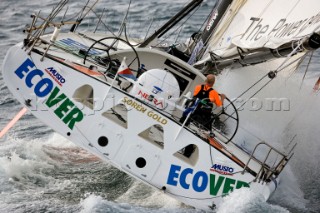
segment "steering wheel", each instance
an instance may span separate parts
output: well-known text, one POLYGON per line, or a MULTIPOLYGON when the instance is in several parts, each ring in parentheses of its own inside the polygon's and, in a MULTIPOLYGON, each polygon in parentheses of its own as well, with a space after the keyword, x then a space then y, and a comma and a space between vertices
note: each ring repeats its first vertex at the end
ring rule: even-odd
MULTIPOLYGON (((115 53, 118 49, 114 46, 119 41, 123 42, 131 48, 135 55, 135 57, 128 65, 129 68, 133 70, 139 71, 140 69, 140 60, 137 52, 133 46, 127 41, 121 38, 117 37, 105 37, 103 38, 98 40, 93 43, 88 49, 85 53, 83 64, 85 64, 88 56, 90 56, 90 50, 97 44, 107 47, 107 48, 102 50, 108 54, 106 56, 102 58, 103 57, 95 56, 94 58, 92 57, 95 61, 101 65, 105 66, 107 71, 109 71, 113 69, 113 67, 116 71, 117 69, 120 65, 121 62, 117 59, 113 59, 110 55, 110 50, 114 51, 115 53), (104 43, 103 44, 102 41, 111 39, 114 40, 113 41, 111 45, 108 45, 104 43), (137 69, 133 69, 130 67, 133 63, 136 59, 138 65, 137 69)), ((138 72, 137 77, 139 74, 138 72)))
POLYGON ((237 133, 239 125, 239 115, 237 109, 231 100, 226 97, 224 100, 228 103, 225 107, 225 104, 224 104, 221 111, 217 114, 213 114, 212 123, 212 128, 213 132, 217 132, 228 141, 224 142, 227 143, 231 141, 237 133), (231 121, 235 122, 235 127, 234 125, 232 129, 228 128, 228 124, 227 121, 231 121), (219 123, 222 126, 218 126, 219 123), (229 109, 230 106, 230 111, 229 109), (229 131, 231 132, 226 132, 229 131))

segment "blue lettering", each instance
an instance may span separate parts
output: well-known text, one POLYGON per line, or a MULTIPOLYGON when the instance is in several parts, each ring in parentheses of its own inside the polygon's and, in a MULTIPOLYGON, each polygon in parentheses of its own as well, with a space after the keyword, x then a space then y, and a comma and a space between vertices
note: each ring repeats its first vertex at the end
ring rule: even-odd
MULTIPOLYGON (((25 78, 25 83, 28 88, 32 88, 34 85, 34 92, 37 97, 44 97, 48 95, 53 89, 54 84, 52 80, 48 78, 43 78, 44 72, 40 70, 35 69, 29 72, 35 66, 30 59, 26 59, 26 60, 14 73, 21 79, 25 78), (39 76, 37 83, 33 83, 35 76, 39 76), (24 73, 27 73, 26 78, 24 73)), ((62 93, 59 97, 54 99, 59 91, 57 87, 52 93, 49 98, 49 99, 46 103, 47 107, 52 107, 55 101, 57 103, 61 101, 59 98, 63 97, 65 100, 54 112, 68 127, 72 130, 77 122, 80 122, 83 118, 83 114, 80 109, 76 107, 72 108, 74 104, 69 98, 65 99, 66 95, 62 93)), ((177 166, 174 168, 173 166, 172 171, 173 171, 171 183, 177 185, 177 181, 173 180, 179 176, 175 171, 175 169, 179 171, 182 168, 177 166)), ((52 68, 47 68, 46 73, 50 69, 50 72, 57 72, 52 68)), ((62 77, 57 73, 60 79, 62 77)), ((169 178, 168 183, 170 183, 169 178)))
POLYGON ((53 82, 49 79, 47 78, 45 78, 43 79, 37 83, 37 84, 34 89, 35 94, 39 97, 44 97, 48 95, 51 91, 53 88, 53 82), (44 86, 45 88, 42 90, 41 90, 44 86))
MULTIPOLYGON (((193 174, 193 169, 189 168, 183 169, 180 175, 179 172, 181 170, 181 166, 173 165, 171 165, 171 166, 167 182, 167 184, 171 185, 176 186, 178 185, 178 181, 179 179, 180 186, 185 189, 189 189, 191 183, 187 183, 188 176, 193 174)), ((193 176, 195 177, 190 177, 190 180, 192 180, 192 185, 193 189, 197 192, 202 192, 207 188, 209 180, 208 176, 205 172, 201 171, 199 171, 193 176)))
POLYGON ((232 167, 224 166, 218 164, 214 164, 212 167, 213 169, 227 172, 232 173, 234 172, 234 169, 232 167))
POLYGON ((192 183, 194 190, 198 192, 202 192, 207 188, 208 182, 208 177, 206 173, 202 171, 197 172, 194 176, 193 183, 192 183), (202 182, 199 186, 199 179, 202 178, 202 182))
POLYGON ((57 73, 56 76, 56 77, 60 82, 61 76, 61 75, 57 73))
POLYGON ((56 70, 52 67, 48 67, 47 70, 47 71, 51 73, 53 77, 54 77, 62 84, 66 83, 65 82, 65 80, 61 74, 56 70))
POLYGON ((173 165, 171 165, 171 166, 167 182, 167 184, 175 186, 177 186, 178 183, 177 180, 174 180, 179 177, 179 174, 176 172, 181 170, 181 166, 173 165))
POLYGON ((33 86, 32 80, 35 76, 39 75, 38 76, 42 77, 44 73, 40 70, 36 69, 32 71, 31 71, 27 76, 25 80, 26 85, 30 88, 33 86))
POLYGON ((213 167, 215 169, 219 169, 220 171, 221 168, 219 164, 214 164, 213 167))
POLYGON ((23 72, 28 73, 30 69, 34 67, 36 65, 28 58, 15 72, 15 73, 21 80, 24 76, 23 72))
MULTIPOLYGON (((171 166, 167 182, 167 184, 171 185, 176 186, 180 185, 182 189, 190 189, 190 184, 195 192, 204 192, 208 186, 210 187, 209 191, 210 195, 218 196, 218 194, 222 195, 227 194, 234 190, 234 189, 238 189, 242 187, 251 187, 248 183, 238 180, 230 178, 227 178, 223 176, 217 176, 213 174, 208 175, 205 171, 200 171, 196 172, 193 176, 194 170, 190 168, 181 169, 181 166, 171 165, 171 166), (188 183, 190 179, 191 183, 188 183)), ((232 168, 227 166, 223 166, 218 164, 212 165, 212 169, 215 168, 219 169, 223 171, 228 171, 232 172, 235 170, 232 168)))
POLYGON ((40 81, 36 83, 36 85, 34 89, 35 94, 39 97, 44 97, 50 93, 53 87, 53 83, 50 79, 46 78, 42 79, 41 77, 44 75, 43 71, 36 69, 32 70, 30 73, 29 70, 35 67, 35 64, 28 58, 23 63, 15 72, 15 73, 21 80, 25 77, 24 73, 28 73, 25 79, 25 83, 28 88, 31 88, 35 85, 32 81, 35 76, 39 76, 40 77, 40 81))
POLYGON ((186 169, 181 172, 180 179, 180 186, 181 184, 182 188, 187 189, 189 189, 190 185, 191 184, 186 183, 186 179, 188 174, 192 174, 193 172, 194 171, 190 168, 188 168, 186 169))
POLYGON ((52 67, 48 67, 47 69, 51 72, 55 71, 56 70, 52 67))

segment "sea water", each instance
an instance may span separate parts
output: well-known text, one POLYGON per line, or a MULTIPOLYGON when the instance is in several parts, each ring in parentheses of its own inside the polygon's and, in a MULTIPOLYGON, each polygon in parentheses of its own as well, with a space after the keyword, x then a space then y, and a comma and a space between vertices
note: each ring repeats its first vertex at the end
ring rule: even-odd
MULTIPOLYGON (((28 112, 0 142, 0 212, 121 212, 204 212, 182 204, 174 199, 139 182, 76 146, 51 130, 28 112)), ((319 162, 320 152, 320 142, 318 131, 320 113, 305 113, 304 117, 298 116, 284 134, 283 137, 299 132, 297 140, 299 144, 295 155, 281 175, 281 182, 278 188, 269 201, 265 202, 261 196, 247 189, 241 189, 224 198, 223 204, 215 211, 220 213, 239 212, 319 212, 320 182, 318 178, 320 174, 319 162), (306 128, 312 124, 314 128, 306 128)), ((31 23, 30 14, 41 10, 41 14, 48 14, 54 5, 50 0, 27 1, 23 0, 0 0, 0 60, 1 64, 9 47, 21 41, 24 37, 22 31, 25 25, 31 23)), ((152 0, 148 1, 138 0, 132 0, 129 16, 128 32, 131 37, 145 38, 149 25, 153 22, 148 34, 158 26, 177 12, 187 1, 152 0)), ((0 73, 0 128, 2 129, 5 125, 22 107, 9 92, 0 73)), ((116 33, 128 6, 129 0, 110 1, 104 0, 100 2, 99 10, 106 8, 107 17, 104 21, 109 24, 112 31, 116 33)), ((198 29, 203 22, 203 17, 208 15, 213 1, 206 1, 197 12, 189 27, 184 27, 179 34, 162 40, 182 42, 198 29)), ((309 68, 315 75, 319 75, 319 53, 315 52, 309 68)), ((70 1, 69 13, 77 17, 77 12, 87 2, 70 1)), ((320 109, 311 109, 320 105, 307 105, 305 111, 316 112, 320 109)), ((89 31, 95 28, 91 22, 82 28, 89 31)), ((316 94, 314 101, 318 102, 319 98, 316 94)), ((107 30, 100 26, 100 31, 107 30)), ((261 135, 268 134, 262 131, 261 135)))

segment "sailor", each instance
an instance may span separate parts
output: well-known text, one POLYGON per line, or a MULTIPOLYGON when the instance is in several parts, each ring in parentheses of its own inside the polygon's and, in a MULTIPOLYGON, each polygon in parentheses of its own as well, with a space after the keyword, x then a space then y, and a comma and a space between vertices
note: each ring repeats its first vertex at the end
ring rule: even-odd
POLYGON ((219 107, 221 107, 226 96, 224 94, 220 94, 215 90, 212 88, 215 82, 215 76, 211 74, 210 74, 206 76, 205 84, 201 84, 196 86, 194 91, 194 95, 193 102, 192 104, 194 108, 188 109, 184 112, 182 117, 179 122, 184 122, 189 113, 193 111, 192 115, 190 115, 190 117, 186 123, 186 125, 188 125, 191 119, 201 124, 206 128, 211 131, 212 118, 212 114, 211 114, 214 107, 214 106, 219 107))

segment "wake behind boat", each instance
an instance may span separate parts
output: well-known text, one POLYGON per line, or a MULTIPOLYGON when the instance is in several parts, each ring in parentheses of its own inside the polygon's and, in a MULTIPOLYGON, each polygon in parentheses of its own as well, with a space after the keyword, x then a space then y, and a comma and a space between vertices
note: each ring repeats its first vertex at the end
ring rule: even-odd
MULTIPOLYGON (((25 40, 11 48, 8 52, 3 65, 3 76, 8 87, 15 97, 39 119, 72 142, 94 154, 135 178, 189 205, 206 210, 214 209, 221 202, 222 197, 241 187, 250 187, 253 191, 263 194, 266 201, 277 187, 279 175, 293 154, 294 143, 290 145, 287 152, 281 151, 263 141, 257 140, 251 151, 240 145, 244 134, 249 134, 249 143, 258 138, 252 139, 251 133, 243 130, 240 123, 248 118, 239 116, 238 109, 229 99, 225 100, 223 107, 214 111, 210 120, 211 128, 189 114, 190 124, 180 122, 183 112, 189 108, 188 103, 196 85, 203 83, 206 74, 212 70, 216 71, 231 66, 236 71, 239 67, 274 61, 274 56, 281 59, 280 68, 268 71, 254 86, 268 82, 280 75, 284 67, 298 64, 308 51, 319 47, 319 36, 316 32, 318 24, 318 14, 306 20, 298 16, 293 22, 289 18, 275 22, 274 27, 262 23, 264 16, 259 18, 251 13, 244 26, 235 28, 234 25, 250 7, 256 6, 256 1, 218 1, 201 32, 192 36, 192 43, 167 46, 157 44, 157 40, 200 5, 202 1, 192 1, 170 20, 146 39, 137 41, 127 37, 126 30, 126 15, 118 34, 90 33, 83 33, 76 31, 88 14, 93 13, 97 1, 86 5, 76 21, 64 21, 67 11, 61 11, 66 7, 67 1, 61 1, 47 18, 38 14, 32 16, 32 24, 26 28, 27 36, 25 40), (266 35, 270 36, 268 40, 261 41, 266 35), (286 34, 289 24, 291 32, 286 34), (276 37, 281 39, 272 42, 276 37)), ((251 88, 249 81, 240 81, 243 87, 251 88)), ((287 1, 281 1, 290 5, 294 13, 297 6, 287 1)), ((268 16, 268 9, 275 5, 271 3, 264 8, 268 16)), ((98 16, 97 28, 103 22, 98 16)), ((255 76, 261 72, 248 74, 255 76)))

